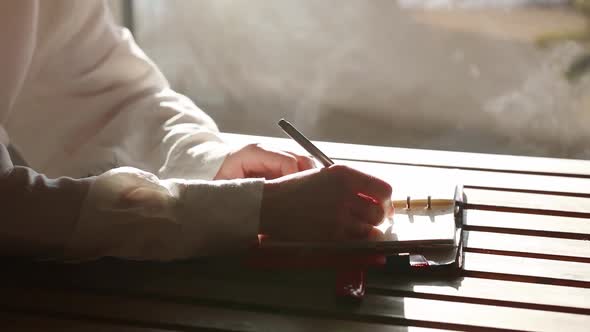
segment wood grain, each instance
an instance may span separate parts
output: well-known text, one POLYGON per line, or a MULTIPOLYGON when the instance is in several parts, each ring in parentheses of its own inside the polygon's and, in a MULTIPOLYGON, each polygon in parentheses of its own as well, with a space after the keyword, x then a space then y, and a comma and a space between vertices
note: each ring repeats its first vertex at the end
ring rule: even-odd
POLYGON ((467 195, 469 204, 478 204, 495 205, 507 207, 513 207, 548 210, 579 212, 590 214, 590 198, 561 196, 554 195, 511 192, 475 189, 466 188, 464 192, 467 195))
POLYGON ((496 228, 496 231, 515 231, 520 230, 528 234, 548 234, 542 232, 551 232, 547 235, 554 236, 560 236, 565 238, 586 239, 590 236, 590 220, 582 218, 574 218, 550 216, 524 214, 503 212, 470 210, 466 212, 465 224, 468 226, 478 227, 491 227, 496 228))
POLYGON ((493 233, 474 231, 465 231, 466 240, 465 243, 466 248, 483 249, 511 252, 517 257, 517 253, 524 253, 551 256, 563 256, 560 260, 569 260, 590 263, 590 241, 586 241, 566 239, 519 235, 493 233))
POLYGON ((575 286, 579 287, 590 288, 590 264, 584 263, 543 259, 495 255, 467 252, 465 255, 465 263, 464 268, 466 276, 472 276, 485 277, 487 272, 490 278, 501 279, 507 276, 512 278, 512 280, 521 280, 531 282, 544 283, 575 286), (506 276, 492 275, 494 274, 500 274, 506 276), (481 273, 472 273, 474 272, 483 272, 481 273))
MULTIPOLYGON (((504 193, 489 191, 483 192, 476 189, 469 189, 469 186, 481 186, 528 190, 541 190, 562 193, 576 192, 590 194, 590 179, 579 179, 556 176, 525 175, 508 173, 498 173, 483 171, 475 171, 455 169, 444 169, 429 167, 417 167, 346 161, 338 161, 338 163, 352 167, 380 178, 390 183, 393 188, 393 196, 394 200, 405 199, 407 195, 421 199, 425 195, 431 194, 433 198, 451 198, 456 185, 461 184, 465 186, 475 194, 479 193, 483 195, 489 194, 491 197, 502 198, 504 193)), ((581 207, 573 211, 588 212, 587 205, 590 199, 577 197, 576 201, 581 207)), ((532 199, 542 195, 531 194, 531 196, 520 196, 524 198, 528 197, 532 199)), ((483 203, 481 198, 473 202, 483 203)), ((557 198, 564 198, 556 195, 557 198)))

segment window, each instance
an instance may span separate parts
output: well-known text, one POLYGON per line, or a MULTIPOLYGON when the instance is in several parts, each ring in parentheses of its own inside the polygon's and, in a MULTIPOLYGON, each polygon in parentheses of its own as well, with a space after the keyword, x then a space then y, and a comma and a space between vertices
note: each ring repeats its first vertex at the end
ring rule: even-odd
MULTIPOLYGON (((590 75, 581 75, 575 80, 568 80, 565 74, 576 60, 579 68, 585 68, 582 59, 588 50, 575 38, 586 36, 588 17, 570 0, 389 0, 375 1, 313 0, 279 1, 252 0, 234 1, 224 0, 196 1, 134 0, 135 37, 143 48, 161 68, 177 90, 189 96, 213 117, 223 131, 280 136, 276 121, 283 116, 290 119, 314 139, 393 146, 590 159, 590 75)), ((584 5, 585 0, 578 0, 577 5, 584 5)))

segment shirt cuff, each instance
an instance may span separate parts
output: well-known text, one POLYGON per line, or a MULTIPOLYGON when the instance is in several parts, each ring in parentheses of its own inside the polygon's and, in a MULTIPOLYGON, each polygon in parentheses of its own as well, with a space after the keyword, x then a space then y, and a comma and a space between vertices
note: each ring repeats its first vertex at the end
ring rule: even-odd
POLYGON ((187 229, 187 234, 197 235, 202 234, 199 241, 194 241, 192 251, 196 253, 217 254, 244 249, 257 243, 260 219, 260 211, 263 191, 264 179, 241 179, 237 180, 217 181, 206 183, 199 181, 187 181, 184 185, 184 191, 179 202, 178 212, 187 229))

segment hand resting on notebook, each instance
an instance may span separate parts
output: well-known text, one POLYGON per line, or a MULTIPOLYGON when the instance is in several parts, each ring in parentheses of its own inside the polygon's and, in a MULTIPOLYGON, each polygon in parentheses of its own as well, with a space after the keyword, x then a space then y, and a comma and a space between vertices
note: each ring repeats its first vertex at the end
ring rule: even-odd
POLYGON ((336 165, 326 168, 312 169, 271 180, 265 181, 261 210, 260 233, 267 235, 273 239, 292 241, 335 241, 366 238, 376 230, 374 226, 380 224, 384 217, 393 213, 391 202, 392 188, 387 182, 343 165, 336 165), (360 197, 359 193, 372 197, 376 202, 360 197))

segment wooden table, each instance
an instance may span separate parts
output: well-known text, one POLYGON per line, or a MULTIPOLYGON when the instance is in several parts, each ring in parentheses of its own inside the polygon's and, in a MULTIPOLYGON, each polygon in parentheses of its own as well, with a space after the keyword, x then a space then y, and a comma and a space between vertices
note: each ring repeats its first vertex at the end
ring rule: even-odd
MULTIPOLYGON (((4 331, 38 330, 107 331, 190 331, 204 329, 227 331, 422 331, 431 328, 449 330, 491 330, 590 331, 590 162, 580 161, 429 151, 327 143, 319 143, 320 147, 336 160, 382 177, 394 184, 394 196, 422 195, 425 190, 451 195, 454 184, 463 183, 468 199, 466 226, 465 268, 460 278, 423 277, 391 274, 369 274, 366 297, 359 305, 336 302, 333 296, 333 272, 270 272, 245 270, 231 260, 202 260, 169 264, 142 263, 108 260, 78 265, 5 261, 0 292, 0 320, 4 331)), ((256 140, 284 148, 298 148, 289 140, 232 135, 225 135, 229 141, 240 143, 256 140)))

